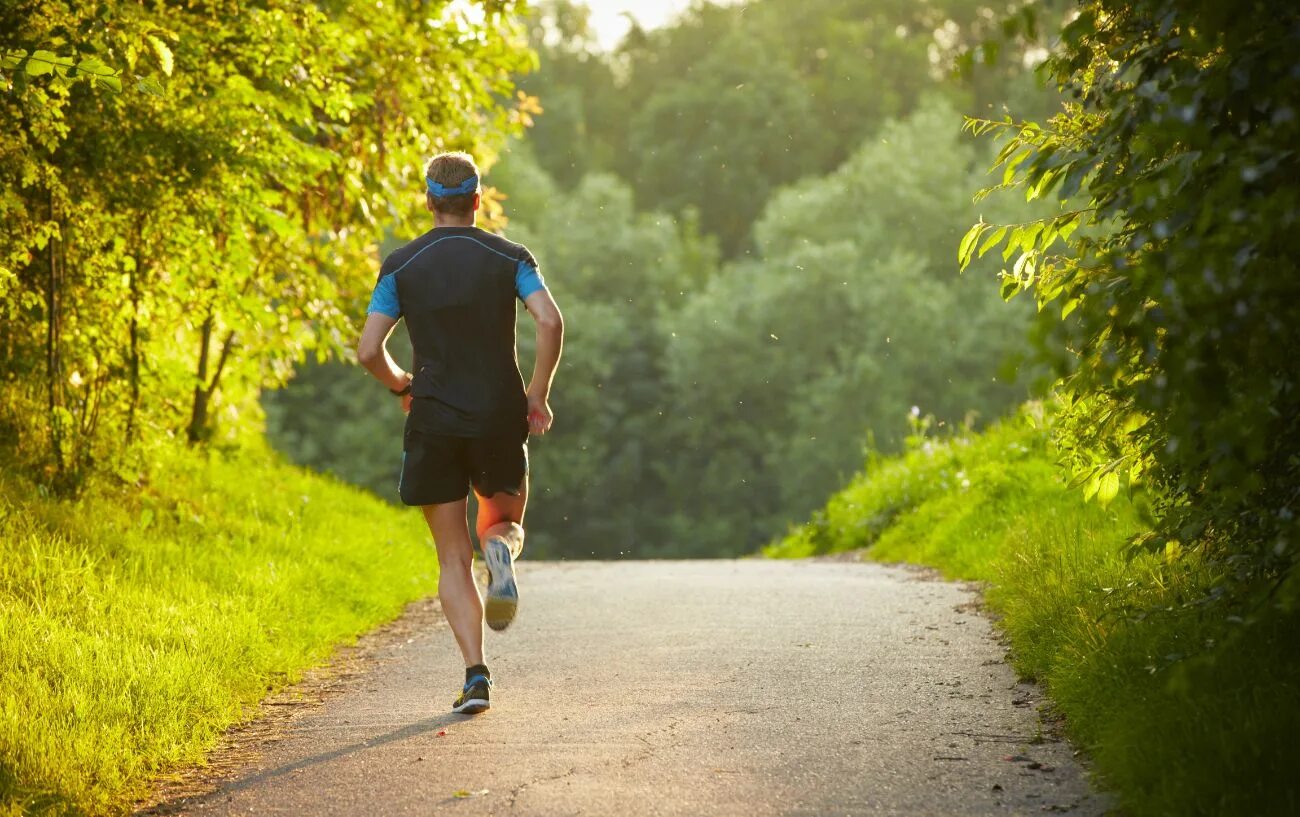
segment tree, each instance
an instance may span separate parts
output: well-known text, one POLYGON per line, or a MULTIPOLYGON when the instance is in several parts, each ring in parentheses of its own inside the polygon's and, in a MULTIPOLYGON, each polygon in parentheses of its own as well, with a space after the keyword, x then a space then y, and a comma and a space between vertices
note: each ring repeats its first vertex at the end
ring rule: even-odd
POLYGON ((1240 580, 1281 583, 1295 564, 1300 405, 1294 362, 1300 342, 1296 294, 1300 193, 1297 189, 1300 87, 1295 55, 1300 44, 1300 13, 1290 4, 1202 2, 1182 0, 1088 1, 1062 33, 1062 48, 1047 70, 1076 100, 1048 123, 971 120, 972 131, 1002 133, 1005 142, 997 161, 1006 184, 1022 187, 1029 198, 1059 198, 1061 210, 1049 218, 1016 225, 976 224, 959 246, 963 263, 997 246, 1018 259, 1002 284, 1008 297, 1031 290, 1046 314, 1057 317, 1072 358, 1060 387, 1066 406, 1059 439, 1087 494, 1107 500, 1126 486, 1148 486, 1160 502, 1157 531, 1140 542, 1154 548, 1196 547, 1240 580))
MULTIPOLYGON (((73 490, 100 458, 122 461, 113 452, 178 433, 198 443, 222 425, 217 420, 235 421, 264 385, 281 382, 308 351, 335 355, 351 347, 353 304, 370 290, 378 259, 374 252, 385 228, 399 228, 420 211, 420 159, 441 147, 473 147, 490 164, 495 139, 524 125, 534 107, 530 98, 514 98, 512 77, 532 65, 520 39, 516 2, 489 3, 481 19, 470 18, 455 2, 400 5, 375 15, 370 7, 342 1, 317 5, 271 2, 253 8, 234 2, 152 10, 134 3, 8 5, 2 12, 0 75, 8 93, 0 100, 0 364, 6 394, 3 423, 14 430, 20 456, 49 471, 52 484, 73 490), (45 54, 78 54, 75 66, 36 67, 45 54)), ((250 423, 226 422, 226 434, 240 434, 250 423)))
POLYGON ((669 377, 679 454, 674 460, 677 534, 730 553, 746 552, 810 510, 861 465, 864 449, 897 450, 906 431, 905 416, 914 404, 948 424, 961 424, 971 415, 992 419, 1027 393, 1000 370, 1022 345, 1028 312, 1008 310, 978 279, 961 279, 941 248, 956 238, 961 213, 973 210, 955 180, 977 178, 977 153, 959 140, 956 111, 940 99, 930 99, 905 121, 891 122, 832 175, 789 187, 774 196, 755 228, 759 259, 731 264, 670 321, 669 377))
MULTIPOLYGON (((589 33, 584 11, 563 0, 544 5, 531 34, 544 66, 524 87, 541 96, 547 109, 532 137, 541 166, 567 188, 584 172, 611 171, 631 184, 641 209, 672 211, 694 206, 728 258, 750 251, 749 228, 771 192, 800 178, 824 175, 837 167, 888 119, 904 117, 925 94, 945 94, 966 111, 998 110, 1010 99, 1042 109, 1056 100, 1036 86, 1023 60, 1042 44, 1037 32, 1023 32, 1000 49, 1011 58, 953 78, 952 65, 1000 27, 999 16, 979 0, 916 3, 911 0, 811 0, 800 5, 797 25, 792 25, 789 4, 767 0, 738 4, 695 3, 673 24, 651 31, 633 30, 614 53, 600 53, 589 33)), ((1061 0, 1052 0, 1040 14, 1052 18, 1061 0)))

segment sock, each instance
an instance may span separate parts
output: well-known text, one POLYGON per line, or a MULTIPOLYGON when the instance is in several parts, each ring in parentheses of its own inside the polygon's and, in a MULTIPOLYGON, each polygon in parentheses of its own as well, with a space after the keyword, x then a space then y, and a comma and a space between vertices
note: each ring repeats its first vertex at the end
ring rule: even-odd
POLYGON ((476 675, 481 675, 486 677, 490 680, 491 676, 488 667, 484 664, 479 664, 473 666, 467 667, 465 671, 466 682, 468 683, 469 679, 476 675))

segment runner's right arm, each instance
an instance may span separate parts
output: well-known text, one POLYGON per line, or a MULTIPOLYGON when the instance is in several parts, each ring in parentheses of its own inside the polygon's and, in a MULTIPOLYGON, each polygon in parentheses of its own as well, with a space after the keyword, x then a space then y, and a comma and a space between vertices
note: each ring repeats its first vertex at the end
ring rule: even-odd
POLYGON ((373 376, 395 393, 406 391, 401 397, 403 411, 410 411, 410 400, 409 387, 411 376, 398 366, 387 350, 386 343, 402 314, 398 300, 394 277, 390 274, 381 276, 372 295, 365 324, 357 348, 358 360, 373 376))

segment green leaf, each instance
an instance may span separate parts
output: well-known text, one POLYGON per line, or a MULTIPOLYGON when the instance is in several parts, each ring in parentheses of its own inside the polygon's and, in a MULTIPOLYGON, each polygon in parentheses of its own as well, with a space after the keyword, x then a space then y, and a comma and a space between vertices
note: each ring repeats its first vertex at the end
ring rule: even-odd
POLYGON ((1132 412, 1125 417, 1121 427, 1123 434, 1130 435, 1147 425, 1151 418, 1137 412, 1132 412))
POLYGON ((1010 239, 1006 244, 1003 250, 1002 259, 1004 262, 1008 261, 1017 250, 1020 243, 1020 239, 1023 234, 1023 227, 1018 226, 1012 231, 1010 239))
POLYGON ((1026 225, 1022 234, 1020 245, 1025 251, 1031 251, 1035 249, 1035 244, 1044 227, 1044 223, 1042 221, 1026 225))
POLYGON ((1098 481, 1098 485, 1096 495, 1097 500, 1104 506, 1108 504, 1115 498, 1118 493, 1119 487, 1119 475, 1113 469, 1104 474, 1098 481))
POLYGON ((148 35, 146 39, 152 47, 158 57, 160 66, 164 74, 168 76, 172 76, 174 65, 174 60, 172 51, 165 41, 154 35, 148 35))
POLYGON ((1035 281, 1038 263, 1038 253, 1032 249, 1025 252, 1020 262, 1021 272, 1018 278, 1023 288, 1031 287, 1035 281))
POLYGON ((1004 239, 1009 229, 1007 226, 1003 226, 991 231, 989 236, 984 242, 979 250, 978 255, 982 257, 994 246, 1004 239))
POLYGON ((121 78, 114 76, 106 76, 92 75, 92 81, 106 86, 115 92, 120 93, 122 89, 121 78))
POLYGON ((1097 495, 1100 489, 1101 480, 1094 471, 1090 476, 1085 486, 1083 495, 1085 502, 1090 501, 1097 495))
POLYGON ((1079 190, 1083 180, 1090 168, 1085 161, 1077 161, 1070 164, 1060 191, 1060 198, 1064 200, 1073 197, 1079 190))
POLYGON ((994 160, 993 166, 996 167, 1001 165, 1010 159, 1017 149, 1019 149, 1022 145, 1018 139, 1011 139, 1001 148, 994 160))
POLYGON ((141 92, 158 97, 165 97, 165 89, 158 80, 152 77, 142 77, 137 80, 136 87, 141 92))
POLYGON ((1024 284, 1026 277, 1025 270, 1031 256, 1030 252, 1024 252, 1018 258, 1013 268, 1013 274, 1018 284, 1024 284))
POLYGON ((1004 301, 1009 301, 1017 295, 1021 290, 1020 286, 1015 277, 1004 272, 1002 275, 1002 283, 1000 289, 1000 294, 1004 301))
POLYGON ((1049 169, 1042 173, 1033 184, 1031 184, 1026 194, 1026 201, 1033 201, 1046 195, 1054 185, 1059 178, 1059 170, 1053 169, 1049 169))
POLYGON ((26 74, 30 76, 38 76, 51 73, 54 69, 55 61, 59 58, 51 52, 42 50, 36 50, 30 57, 26 65, 26 74))
POLYGON ((1056 240, 1058 236, 1057 219, 1053 219, 1045 224, 1040 238, 1041 242, 1041 249, 1045 252, 1049 249, 1056 240))
POLYGON ((987 225, 981 221, 970 228, 961 241, 959 247, 958 259, 960 267, 963 271, 970 263, 973 248, 980 235, 987 225))
POLYGON ((1009 185, 1013 180, 1020 165, 1034 153, 1033 148, 1028 148, 1008 161, 1005 166, 1002 181, 1002 185, 1009 185))
POLYGON ((80 61, 76 66, 79 73, 87 74, 100 78, 114 76, 117 72, 110 66, 101 60, 95 57, 89 57, 80 61))

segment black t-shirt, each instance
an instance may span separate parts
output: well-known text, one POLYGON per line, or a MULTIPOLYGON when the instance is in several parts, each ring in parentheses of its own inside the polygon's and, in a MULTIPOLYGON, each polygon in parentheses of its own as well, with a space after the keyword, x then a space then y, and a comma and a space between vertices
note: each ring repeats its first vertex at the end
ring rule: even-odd
POLYGON ((518 366, 515 339, 516 304, 545 286, 533 256, 525 247, 475 227, 437 227, 390 254, 384 261, 368 311, 405 319, 413 347, 415 364, 410 421, 413 428, 428 433, 472 438, 518 432, 526 434, 526 394, 518 366))

